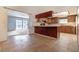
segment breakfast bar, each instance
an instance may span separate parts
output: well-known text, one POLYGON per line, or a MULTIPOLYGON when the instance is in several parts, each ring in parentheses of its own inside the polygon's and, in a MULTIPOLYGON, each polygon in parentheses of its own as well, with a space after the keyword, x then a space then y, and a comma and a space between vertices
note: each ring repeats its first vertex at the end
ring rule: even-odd
POLYGON ((52 26, 34 26, 35 28, 35 33, 36 33, 47 36, 51 37, 58 38, 59 34, 58 28, 59 30, 59 25, 54 25, 52 26))

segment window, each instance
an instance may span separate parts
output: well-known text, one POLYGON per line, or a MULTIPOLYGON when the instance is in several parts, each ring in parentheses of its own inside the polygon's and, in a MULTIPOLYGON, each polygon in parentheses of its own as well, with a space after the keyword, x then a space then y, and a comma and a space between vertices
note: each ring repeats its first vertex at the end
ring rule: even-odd
POLYGON ((16 29, 22 29, 22 20, 16 20, 16 29))
POLYGON ((59 23, 68 23, 68 19, 59 19, 59 23))
POLYGON ((27 20, 23 20, 23 29, 27 29, 28 28, 27 24, 28 26, 28 21, 27 20))
POLYGON ((28 23, 28 20, 23 19, 21 20, 16 20, 16 29, 19 30, 17 29, 21 30, 29 28, 27 27, 28 23))

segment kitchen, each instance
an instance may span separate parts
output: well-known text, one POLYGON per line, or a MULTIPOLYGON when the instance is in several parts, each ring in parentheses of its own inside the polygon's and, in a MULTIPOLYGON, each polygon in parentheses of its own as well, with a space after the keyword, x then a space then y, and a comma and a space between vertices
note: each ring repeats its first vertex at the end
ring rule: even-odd
POLYGON ((35 33, 42 34, 44 36, 52 37, 57 38, 61 37, 60 36, 60 33, 64 33, 76 35, 76 23, 77 19, 75 18, 77 18, 77 14, 74 14, 70 15, 67 10, 67 12, 62 12, 54 14, 54 12, 53 11, 49 11, 47 12, 46 12, 36 15, 36 19, 37 19, 36 23, 34 27, 35 27, 35 33))

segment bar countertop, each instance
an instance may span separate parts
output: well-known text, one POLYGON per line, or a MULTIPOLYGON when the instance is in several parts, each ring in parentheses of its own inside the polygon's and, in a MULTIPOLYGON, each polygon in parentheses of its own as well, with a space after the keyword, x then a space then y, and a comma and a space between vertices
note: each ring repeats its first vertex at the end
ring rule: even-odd
POLYGON ((76 27, 76 24, 74 23, 68 23, 66 24, 53 24, 47 25, 49 24, 43 25, 39 25, 37 24, 33 26, 35 27, 55 27, 66 26, 71 26, 76 27))

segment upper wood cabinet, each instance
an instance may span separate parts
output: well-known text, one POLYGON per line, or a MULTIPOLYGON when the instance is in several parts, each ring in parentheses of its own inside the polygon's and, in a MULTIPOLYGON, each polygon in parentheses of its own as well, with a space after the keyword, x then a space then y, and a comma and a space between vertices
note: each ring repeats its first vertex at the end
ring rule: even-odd
POLYGON ((38 18, 43 18, 52 17, 52 15, 53 11, 50 11, 46 12, 35 15, 35 18, 40 19, 38 18))
POLYGON ((51 18, 47 18, 46 23, 49 24, 54 24, 58 23, 58 18, 57 17, 53 17, 51 18))
POLYGON ((68 22, 75 22, 76 20, 76 15, 70 15, 66 18, 68 18, 68 22))

